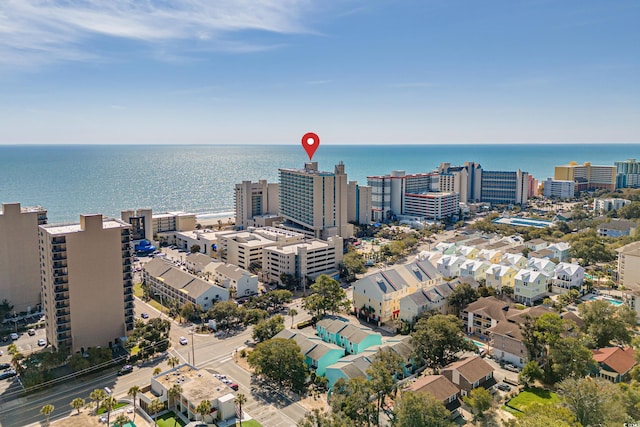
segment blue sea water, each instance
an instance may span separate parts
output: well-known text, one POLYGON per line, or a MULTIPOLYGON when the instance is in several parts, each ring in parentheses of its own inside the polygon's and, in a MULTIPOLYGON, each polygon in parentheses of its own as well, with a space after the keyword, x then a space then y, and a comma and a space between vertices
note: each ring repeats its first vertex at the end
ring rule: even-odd
MULTIPOLYGON (((301 167, 309 159, 300 145, 265 146, 217 145, 63 145, 59 146, 43 145, 39 146, 0 146, 0 202, 21 202, 23 206, 40 205, 47 209, 50 223, 76 221, 81 213, 102 213, 109 216, 119 216, 120 210, 150 206, 154 211, 183 210, 199 213, 233 212, 233 185, 244 180, 266 179, 271 182, 278 181, 278 167, 301 167)), ((470 161, 478 162, 487 170, 525 170, 541 181, 553 175, 554 166, 572 161, 611 165, 616 161, 633 157, 640 158, 640 145, 620 144, 578 145, 570 144, 547 145, 326 145, 320 146, 313 160, 318 161, 320 169, 332 171, 334 164, 344 161, 349 179, 365 184, 368 175, 382 175, 398 169, 411 173, 429 172, 445 161, 455 165, 470 161)))

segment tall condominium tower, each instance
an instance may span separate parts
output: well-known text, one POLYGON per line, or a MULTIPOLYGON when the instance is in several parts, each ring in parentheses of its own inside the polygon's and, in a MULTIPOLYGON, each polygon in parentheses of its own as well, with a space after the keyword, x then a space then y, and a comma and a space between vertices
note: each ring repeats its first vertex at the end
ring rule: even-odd
POLYGON ((481 201, 493 204, 525 204, 529 198, 529 174, 520 170, 514 171, 483 171, 481 175, 481 201))
POLYGON ((257 182, 245 181, 235 185, 234 200, 235 198, 235 215, 236 227, 245 229, 251 226, 260 226, 271 225, 265 217, 273 217, 277 216, 279 205, 279 187, 277 183, 269 183, 265 180, 261 180, 257 182))
POLYGON ((24 312, 32 312, 38 310, 41 302, 40 275, 40 258, 38 250, 38 226, 47 223, 47 211, 41 207, 23 207, 18 203, 3 203, 0 215, 0 302, 5 299, 12 305, 17 313, 24 312))
POLYGON ((46 318, 47 341, 54 347, 68 346, 72 351, 95 346, 110 346, 134 328, 134 304, 132 276, 131 225, 117 219, 103 219, 102 215, 80 215, 80 223, 60 225, 41 225, 39 232, 40 254, 42 259, 41 276, 43 302, 46 318))
POLYGON ((325 240, 332 236, 337 235, 346 238, 353 236, 353 226, 348 223, 347 206, 347 177, 343 163, 336 165, 333 173, 318 171, 318 162, 308 162, 303 169, 279 169, 280 182, 279 193, 280 214, 284 220, 283 227, 302 232, 308 236, 325 240))
POLYGON ((397 170, 399 171, 392 171, 390 175, 378 176, 368 176, 367 179, 368 184, 371 188, 371 195, 372 221, 382 221, 388 219, 392 215, 400 215, 404 213, 405 198, 407 194, 417 194, 429 192, 437 189, 438 175, 434 173, 405 174, 405 171, 397 170))
POLYGON ((617 166, 603 166, 593 165, 589 162, 580 165, 575 162, 571 162, 568 164, 554 167, 554 180, 568 180, 576 182, 576 190, 581 191, 592 189, 605 189, 613 192, 616 188, 616 184, 617 166))
POLYGON ((465 162, 464 166, 451 166, 450 163, 441 163, 438 169, 439 179, 439 190, 443 192, 454 192, 459 194, 460 198, 460 202, 465 203, 472 202, 480 200, 481 192, 482 166, 474 162, 465 162))

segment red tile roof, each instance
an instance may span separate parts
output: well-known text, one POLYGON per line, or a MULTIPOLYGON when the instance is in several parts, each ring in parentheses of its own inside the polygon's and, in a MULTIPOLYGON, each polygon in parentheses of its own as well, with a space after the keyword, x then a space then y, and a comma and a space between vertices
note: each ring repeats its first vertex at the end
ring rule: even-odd
POLYGON ((634 356, 634 350, 630 347, 623 348, 617 347, 609 347, 593 350, 593 358, 596 362, 604 364, 619 374, 624 375, 635 366, 636 362, 634 356))

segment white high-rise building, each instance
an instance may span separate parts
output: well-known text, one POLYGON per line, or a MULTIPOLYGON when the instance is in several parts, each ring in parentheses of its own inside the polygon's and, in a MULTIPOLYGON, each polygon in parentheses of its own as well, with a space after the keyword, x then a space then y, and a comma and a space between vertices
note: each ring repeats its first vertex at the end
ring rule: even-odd
POLYGON ((390 175, 380 176, 371 176, 367 177, 368 184, 372 189, 372 200, 371 204, 372 216, 372 221, 382 221, 388 219, 393 215, 402 215, 406 194, 418 194, 432 191, 438 189, 438 174, 434 173, 406 174, 406 171, 392 171, 390 175))
POLYGON ((43 303, 46 319, 47 340, 56 349, 66 345, 74 352, 84 348, 99 346, 106 347, 115 343, 122 337, 127 335, 134 327, 134 303, 132 275, 131 225, 119 220, 103 218, 100 214, 90 215, 80 215, 80 223, 59 225, 43 225, 39 227, 39 247, 42 264, 40 271, 43 303))
POLYGON ((319 171, 317 162, 308 162, 303 169, 279 169, 280 182, 279 193, 280 216, 284 219, 282 227, 295 231, 301 232, 308 236, 325 240, 336 235, 346 238, 353 236, 353 226, 348 223, 347 194, 347 177, 343 163, 336 164, 334 172, 327 172, 319 171))
POLYGON ((549 177, 544 184, 544 188, 543 193, 545 197, 554 197, 562 199, 569 199, 575 197, 575 182, 566 180, 555 180, 549 177))

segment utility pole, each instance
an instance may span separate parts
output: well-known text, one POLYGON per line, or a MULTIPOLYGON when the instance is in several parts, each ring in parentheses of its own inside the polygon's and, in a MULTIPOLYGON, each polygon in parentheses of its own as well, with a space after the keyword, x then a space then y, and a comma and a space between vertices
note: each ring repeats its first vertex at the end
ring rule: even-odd
POLYGON ((192 358, 193 366, 196 367, 195 359, 194 340, 195 335, 193 330, 190 330, 191 340, 192 354, 192 358))

